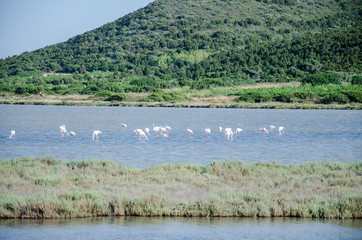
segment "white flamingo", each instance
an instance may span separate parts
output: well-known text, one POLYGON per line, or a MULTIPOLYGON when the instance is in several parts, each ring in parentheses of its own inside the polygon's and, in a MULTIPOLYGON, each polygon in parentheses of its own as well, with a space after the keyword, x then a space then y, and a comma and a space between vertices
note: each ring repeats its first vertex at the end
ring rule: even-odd
POLYGON ((157 134, 158 134, 161 128, 160 126, 155 126, 153 123, 153 131, 157 134))
POLYGON ((280 135, 284 135, 285 133, 284 127, 282 126, 280 126, 279 129, 279 133, 280 135))
POLYGON ((229 131, 232 131, 232 128, 225 128, 224 130, 224 134, 225 133, 229 131))
POLYGON ((11 136, 10 134, 9 138, 14 138, 15 136, 15 130, 11 130, 11 136))
POLYGON ((210 133, 211 135, 211 129, 210 128, 206 128, 205 130, 205 134, 207 137, 210 133))
POLYGON ((66 127, 65 124, 61 124, 63 125, 59 126, 60 130, 61 136, 64 137, 64 134, 67 133, 66 127))
POLYGON ((93 135, 92 139, 93 141, 96 137, 97 141, 99 139, 98 135, 102 133, 102 132, 98 130, 94 130, 96 131, 93 131, 93 135))
POLYGON ((187 129, 189 139, 190 138, 192 137, 190 136, 194 133, 193 132, 191 129, 187 129))
POLYGON ((148 136, 150 136, 150 132, 149 134, 150 131, 149 128, 145 128, 145 131, 148 136))
POLYGON ((167 130, 166 127, 160 127, 160 131, 161 133, 165 133, 166 132, 167 134, 167 130))
POLYGON ((161 133, 160 135, 164 138, 168 138, 168 135, 165 133, 161 133))
POLYGON ((231 131, 227 131, 225 132, 225 136, 226 136, 228 141, 232 141, 233 139, 233 131, 229 130, 231 131))
POLYGON ((138 135, 140 142, 143 136, 147 141, 148 139, 145 133, 142 129, 137 129, 133 131, 137 134, 136 135, 137 137, 138 135))
POLYGON ((77 135, 76 134, 74 131, 69 131, 71 132, 66 135, 73 137, 77 135))
POLYGON ((276 127, 272 125, 270 125, 269 128, 270 133, 273 134, 274 132, 273 131, 276 127))
POLYGON ((263 134, 263 136, 264 136, 269 133, 269 130, 265 128, 260 128, 260 130, 263 134))
POLYGON ((236 128, 235 134, 236 133, 240 133, 244 130, 241 128, 236 128))

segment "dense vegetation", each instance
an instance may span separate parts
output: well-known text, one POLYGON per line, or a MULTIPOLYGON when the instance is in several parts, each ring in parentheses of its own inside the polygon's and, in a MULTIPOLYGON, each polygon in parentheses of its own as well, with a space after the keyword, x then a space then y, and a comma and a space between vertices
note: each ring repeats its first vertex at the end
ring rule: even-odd
POLYGON ((290 0, 253 0, 249 1, 225 0, 196 1, 157 0, 146 7, 99 28, 74 37, 65 42, 46 47, 32 52, 26 52, 20 55, 0 60, 0 76, 3 91, 16 91, 6 85, 22 85, 24 82, 15 82, 20 77, 25 77, 26 84, 24 92, 35 93, 43 91, 50 91, 66 94, 72 92, 84 94, 92 94, 103 88, 111 92, 146 91, 150 92, 157 88, 166 88, 184 86, 200 89, 216 86, 234 86, 248 83, 289 81, 301 79, 309 75, 328 71, 349 72, 353 75, 361 74, 361 6, 358 0, 306 0, 302 1, 290 0), (75 75, 50 82, 38 82, 42 72, 70 73, 75 75), (107 81, 97 82, 83 74, 96 71, 105 72, 115 72, 107 81))
POLYGON ((332 218, 362 218, 361 163, 347 163, 311 162, 298 165, 289 164, 267 163, 248 164, 238 161, 227 163, 217 162, 207 165, 165 165, 142 169, 137 169, 120 166, 111 161, 61 161, 50 158, 24 158, 0 162, 0 218, 67 218, 97 216, 207 216, 275 217, 332 218))
POLYGON ((361 75, 352 76, 348 73, 330 72, 315 74, 311 74, 301 79, 301 85, 297 87, 287 86, 289 87, 275 88, 241 89, 237 87, 218 87, 226 85, 211 81, 196 82, 199 84, 204 83, 204 87, 193 88, 193 86, 166 90, 161 89, 169 87, 161 82, 135 78, 123 79, 120 83, 117 79, 117 73, 104 72, 102 73, 95 73, 53 76, 13 77, 1 82, 0 91, 13 93, 25 96, 35 94, 41 95, 45 94, 56 95, 81 94, 94 95, 94 98, 115 102, 191 102, 196 99, 191 97, 198 91, 204 88, 208 91, 204 94, 199 94, 201 98, 210 97, 237 96, 237 102, 260 103, 273 102, 292 103, 329 104, 334 103, 339 104, 358 103, 362 103, 362 96, 361 75), (131 92, 149 92, 138 100, 131 97, 131 92))
POLYGON ((332 85, 328 85, 328 87, 324 86, 314 87, 310 86, 288 87, 284 87, 279 89, 275 88, 271 88, 255 89, 233 91, 233 92, 228 94, 240 96, 239 101, 252 102, 283 102, 287 103, 300 102, 298 103, 305 102, 320 104, 329 104, 333 103, 344 104, 352 102, 362 103, 362 86, 348 86, 332 85))

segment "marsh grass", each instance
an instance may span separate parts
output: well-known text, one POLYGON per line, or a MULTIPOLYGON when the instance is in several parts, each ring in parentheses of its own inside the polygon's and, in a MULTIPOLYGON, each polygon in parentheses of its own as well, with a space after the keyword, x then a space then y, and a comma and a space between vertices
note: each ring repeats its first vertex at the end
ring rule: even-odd
POLYGON ((164 165, 141 169, 126 167, 111 161, 88 160, 84 161, 61 161, 47 158, 26 158, 0 161, 0 218, 68 218, 98 216, 211 216, 270 217, 337 218, 362 218, 362 162, 348 163, 310 162, 299 165, 271 163, 246 164, 240 161, 230 162, 217 162, 207 165, 164 165))

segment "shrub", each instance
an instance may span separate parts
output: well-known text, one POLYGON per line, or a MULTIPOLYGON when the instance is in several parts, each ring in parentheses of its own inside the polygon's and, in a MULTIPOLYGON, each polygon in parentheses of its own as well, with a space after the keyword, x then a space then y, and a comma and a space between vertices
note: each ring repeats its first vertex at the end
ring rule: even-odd
POLYGON ((65 89, 66 88, 62 85, 59 85, 52 87, 51 91, 58 94, 63 94, 65 89))
POLYGON ((161 85, 154 80, 155 79, 145 78, 139 78, 131 80, 129 84, 132 86, 134 90, 132 91, 141 92, 149 92, 160 86, 161 85))
POLYGON ((344 93, 347 97, 348 95, 349 100, 352 102, 362 103, 362 92, 358 89, 347 89, 349 90, 345 90, 344 93))
POLYGON ((298 91, 294 94, 296 98, 303 100, 310 100, 316 98, 316 93, 309 91, 306 90, 302 91, 304 90, 300 90, 298 91))
POLYGON ((297 100, 294 93, 290 92, 281 92, 275 96, 275 100, 279 102, 286 102, 288 103, 297 101, 297 100))
POLYGON ((187 100, 188 99, 185 95, 181 93, 171 92, 164 92, 160 90, 156 90, 149 96, 143 99, 142 101, 149 102, 171 102, 187 100))
POLYGON ((84 89, 83 90, 81 93, 84 94, 94 94, 100 91, 100 88, 98 86, 94 85, 89 85, 91 86, 88 86, 84 89))
POLYGON ((352 80, 352 84, 355 85, 362 85, 362 75, 356 75, 354 76, 353 76, 352 80))
POLYGON ((244 93, 241 93, 240 98, 239 96, 239 101, 252 102, 252 103, 256 102, 260 102, 260 94, 259 96, 258 92, 248 92, 244 93))
POLYGON ((95 97, 112 97, 110 96, 114 95, 114 93, 110 91, 104 90, 102 91, 101 91, 95 94, 95 97))
POLYGON ((326 104, 336 103, 345 104, 350 102, 349 97, 342 93, 333 93, 331 94, 330 94, 321 99, 321 103, 326 104))
POLYGON ((129 97, 128 95, 123 93, 118 93, 120 94, 114 94, 110 96, 105 100, 108 101, 124 101, 130 98, 129 97))
POLYGON ((323 73, 319 74, 313 74, 306 77, 302 79, 302 83, 304 84, 308 83, 314 86, 319 85, 328 84, 332 83, 333 84, 338 84, 340 83, 340 79, 339 78, 336 74, 330 73, 323 73))
POLYGON ((15 89, 15 93, 18 94, 36 94, 40 93, 43 89, 43 87, 41 86, 36 87, 33 85, 22 85, 24 86, 19 86, 15 89))
POLYGON ((296 78, 300 78, 305 77, 306 74, 307 73, 295 67, 292 67, 290 68, 286 71, 286 75, 287 74, 292 77, 296 78))
POLYGON ((1 85, 0 87, 0 91, 11 92, 15 91, 14 90, 13 86, 7 85, 1 85))

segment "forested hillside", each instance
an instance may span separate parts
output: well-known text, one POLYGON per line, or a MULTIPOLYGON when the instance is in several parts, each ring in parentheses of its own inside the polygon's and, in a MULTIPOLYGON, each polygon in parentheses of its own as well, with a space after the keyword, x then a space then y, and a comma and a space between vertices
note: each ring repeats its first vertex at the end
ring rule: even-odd
POLYGON ((68 73, 83 75, 72 79, 93 79, 82 74, 96 71, 107 72, 114 72, 110 81, 119 83, 118 88, 132 85, 147 91, 143 86, 151 86, 151 90, 158 87, 163 88, 187 85, 197 89, 211 86, 233 86, 247 83, 262 82, 290 81, 294 79, 301 79, 309 75, 330 71, 358 74, 362 71, 361 60, 362 27, 361 22, 362 7, 359 0, 157 0, 146 7, 96 29, 74 37, 65 42, 46 47, 32 52, 26 52, 20 55, 0 60, 0 76, 4 90, 16 89, 9 85, 17 83, 8 79, 25 77, 35 85, 45 85, 37 77, 46 72, 68 73))

